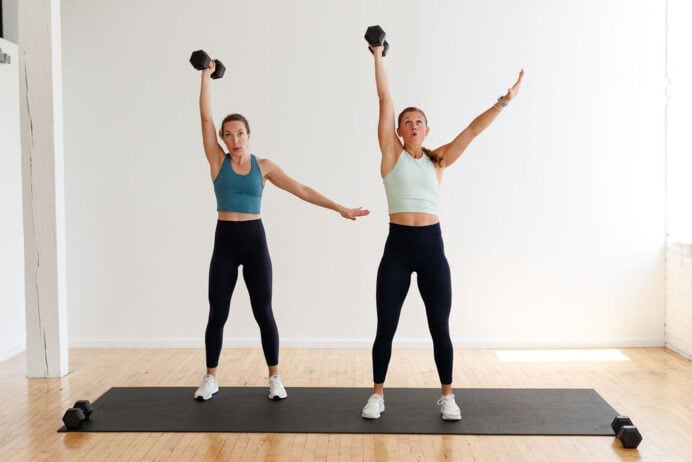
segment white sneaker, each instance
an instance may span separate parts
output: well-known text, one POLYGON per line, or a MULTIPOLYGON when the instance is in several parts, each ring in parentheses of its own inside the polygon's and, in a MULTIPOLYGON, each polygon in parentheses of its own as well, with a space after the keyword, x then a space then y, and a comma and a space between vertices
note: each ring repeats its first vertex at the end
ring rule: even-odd
POLYGON ((378 419, 385 408, 383 395, 377 394, 372 394, 369 398, 364 408, 363 408, 361 416, 366 419, 378 419))
POLYGON ((448 395, 443 395, 436 403, 441 406, 440 411, 441 411, 442 419, 444 420, 457 421, 462 419, 460 409, 456 403, 454 394, 450 394, 448 395))
POLYGON ((269 382, 269 391, 268 398, 274 400, 281 400, 287 398, 287 393, 284 387, 281 379, 279 375, 275 375, 268 378, 269 382))
POLYGON ((216 379, 213 375, 207 374, 203 377, 201 384, 194 394, 194 398, 198 400, 207 400, 211 399, 213 395, 219 391, 219 388, 216 379))

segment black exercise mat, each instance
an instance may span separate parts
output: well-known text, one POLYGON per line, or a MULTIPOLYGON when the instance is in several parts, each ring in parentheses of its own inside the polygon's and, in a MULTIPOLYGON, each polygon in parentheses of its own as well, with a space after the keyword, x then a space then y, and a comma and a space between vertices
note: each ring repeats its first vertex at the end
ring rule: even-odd
POLYGON ((204 402, 193 400, 194 387, 144 387, 140 388, 111 388, 93 403, 93 415, 77 430, 67 430, 63 426, 59 431, 110 432, 245 432, 268 433, 352 433, 554 435, 591 435, 614 436, 610 423, 617 414, 593 389, 460 389, 456 391, 456 400, 461 409, 463 420, 455 422, 442 421, 436 401, 439 397, 439 389, 403 388, 386 388, 385 393, 386 410, 378 420, 365 420, 359 415, 371 392, 370 388, 288 388, 288 398, 281 401, 268 400, 266 387, 224 387, 210 400, 204 402))

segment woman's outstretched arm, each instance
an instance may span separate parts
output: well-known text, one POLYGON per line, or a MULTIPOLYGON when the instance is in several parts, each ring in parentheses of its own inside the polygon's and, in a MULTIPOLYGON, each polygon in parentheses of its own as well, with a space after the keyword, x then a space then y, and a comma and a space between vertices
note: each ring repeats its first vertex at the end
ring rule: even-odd
POLYGON ((352 220, 370 214, 369 210, 360 207, 356 208, 347 208, 333 201, 312 188, 300 183, 288 175, 275 163, 267 159, 260 159, 260 166, 264 176, 274 185, 294 195, 307 202, 338 212, 343 217, 352 220))
POLYGON ((508 89, 505 95, 489 108, 478 116, 455 138, 451 142, 436 149, 433 152, 439 160, 439 166, 443 168, 449 166, 457 160, 463 153, 471 142, 490 125, 504 108, 518 93, 520 89, 524 74, 524 70, 522 69, 514 85, 508 89))

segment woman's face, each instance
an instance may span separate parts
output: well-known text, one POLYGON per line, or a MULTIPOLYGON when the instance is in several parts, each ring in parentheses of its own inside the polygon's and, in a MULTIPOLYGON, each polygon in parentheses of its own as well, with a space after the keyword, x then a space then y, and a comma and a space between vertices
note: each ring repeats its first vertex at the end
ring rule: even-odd
POLYGON ((230 154, 243 154, 247 152, 249 137, 245 124, 241 121, 229 121, 224 124, 222 133, 223 135, 223 140, 228 149, 230 154))
POLYGON ((402 117, 400 126, 397 129, 397 134, 404 139, 404 145, 415 146, 421 146, 429 131, 426 120, 422 113, 415 111, 410 111, 405 113, 402 117))

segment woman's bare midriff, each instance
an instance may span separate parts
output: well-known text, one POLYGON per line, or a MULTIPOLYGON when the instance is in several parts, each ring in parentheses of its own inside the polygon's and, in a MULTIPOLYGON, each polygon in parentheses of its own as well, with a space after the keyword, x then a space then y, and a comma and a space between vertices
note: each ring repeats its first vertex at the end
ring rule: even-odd
POLYGON ((225 211, 218 211, 218 220, 223 221, 247 221, 260 219, 262 217, 258 214, 252 214, 235 212, 225 211))
POLYGON ((417 212, 404 212, 402 213, 394 213, 389 215, 390 219, 390 223, 406 226, 413 226, 415 227, 432 225, 439 223, 439 218, 437 215, 417 212))

